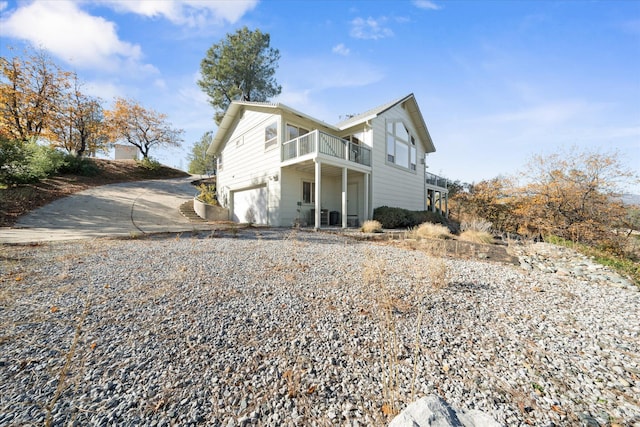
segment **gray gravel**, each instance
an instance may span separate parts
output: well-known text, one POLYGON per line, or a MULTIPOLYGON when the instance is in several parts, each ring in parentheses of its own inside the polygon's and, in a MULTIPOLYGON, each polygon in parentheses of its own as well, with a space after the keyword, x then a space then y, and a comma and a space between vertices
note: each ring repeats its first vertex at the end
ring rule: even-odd
POLYGON ((30 247, 0 247, 0 425, 150 425, 270 426, 383 425, 390 421, 383 411, 403 408, 414 399, 434 392, 457 408, 482 410, 504 425, 640 425, 640 291, 591 283, 576 277, 533 273, 516 266, 476 261, 436 258, 423 251, 357 241, 334 235, 290 231, 250 230, 232 234, 60 243, 30 247), (448 286, 440 286, 444 266, 448 286))

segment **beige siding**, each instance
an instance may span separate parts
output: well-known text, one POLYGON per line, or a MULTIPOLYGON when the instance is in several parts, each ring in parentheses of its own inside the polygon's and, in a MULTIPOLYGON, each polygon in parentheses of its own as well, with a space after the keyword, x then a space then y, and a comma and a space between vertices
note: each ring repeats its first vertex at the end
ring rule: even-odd
POLYGON ((422 141, 416 141, 417 151, 417 160, 416 171, 411 171, 386 162, 386 120, 402 120, 413 135, 418 138, 409 116, 401 105, 397 105, 380 116, 372 120, 371 124, 374 137, 372 159, 371 200, 371 209, 381 206, 399 207, 412 210, 425 210, 424 196, 425 186, 424 165, 421 161, 426 153, 422 141))
MULTIPOLYGON (((307 221, 308 225, 312 225, 310 210, 315 208, 314 204, 300 204, 300 214, 298 214, 298 202, 302 202, 302 184, 304 181, 311 182, 315 182, 315 173, 302 172, 293 167, 283 168, 281 177, 282 192, 280 226, 290 226, 298 216, 307 221)), ((321 196, 321 202, 322 208, 330 211, 336 211, 342 213, 342 185, 341 176, 332 176, 325 174, 322 177, 321 196)), ((363 195, 364 183, 363 174, 358 172, 349 172, 347 180, 348 184, 357 184, 358 195, 347 195, 358 201, 357 214, 362 222, 364 215, 364 193, 363 195)))
MULTIPOLYGON (((280 210, 280 226, 289 226, 293 224, 298 214, 298 202, 302 202, 302 181, 314 181, 314 175, 302 173, 292 168, 282 168, 282 178, 281 182, 282 194, 280 210)), ((300 218, 305 220, 309 207, 305 205, 300 207, 300 218)))
MULTIPOLYGON (((238 125, 229 138, 222 151, 223 169, 218 172, 219 191, 219 199, 224 206, 232 209, 232 192, 259 186, 266 185, 268 192, 269 224, 278 223, 280 198, 280 182, 278 178, 280 158, 279 143, 265 152, 265 127, 276 120, 280 128, 280 121, 277 115, 245 110, 244 114, 238 125)), ((279 129, 279 139, 283 132, 279 129)))
MULTIPOLYGON (((302 184, 304 181, 311 182, 315 182, 315 174, 302 172, 292 167, 282 169, 282 190, 281 221, 280 226, 290 226, 298 215, 298 202, 302 202, 302 184)), ((321 200, 322 208, 331 211, 341 211, 341 182, 340 177, 329 177, 325 176, 322 178, 321 195, 321 200)), ((300 209, 300 217, 306 219, 310 218, 310 210, 316 207, 312 204, 301 204, 300 209)))

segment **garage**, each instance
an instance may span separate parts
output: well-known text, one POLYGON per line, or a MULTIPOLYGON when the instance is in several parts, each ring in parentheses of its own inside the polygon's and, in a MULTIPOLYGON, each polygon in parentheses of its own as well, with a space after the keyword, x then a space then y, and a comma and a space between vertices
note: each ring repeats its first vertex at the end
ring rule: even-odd
POLYGON ((240 223, 249 223, 265 225, 268 224, 267 205, 267 190, 266 185, 245 190, 233 191, 233 220, 240 223))

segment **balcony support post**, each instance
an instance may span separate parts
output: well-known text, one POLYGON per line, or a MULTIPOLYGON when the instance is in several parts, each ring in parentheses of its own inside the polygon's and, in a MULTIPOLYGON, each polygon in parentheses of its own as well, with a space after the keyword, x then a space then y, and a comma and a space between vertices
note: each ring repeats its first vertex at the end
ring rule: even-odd
POLYGON ((342 171, 342 197, 341 216, 341 220, 342 228, 347 228, 347 168, 343 166, 342 171))
POLYGON ((435 190, 430 190, 430 196, 429 194, 430 202, 430 208, 431 212, 435 212, 436 211, 435 202, 435 190))
POLYGON ((315 230, 319 230, 321 223, 321 174, 321 163, 319 160, 315 160, 315 216, 314 220, 315 222, 314 226, 315 230))
POLYGON ((445 192, 444 197, 445 195, 445 212, 444 217, 448 219, 448 213, 449 215, 448 206, 448 192, 445 192))

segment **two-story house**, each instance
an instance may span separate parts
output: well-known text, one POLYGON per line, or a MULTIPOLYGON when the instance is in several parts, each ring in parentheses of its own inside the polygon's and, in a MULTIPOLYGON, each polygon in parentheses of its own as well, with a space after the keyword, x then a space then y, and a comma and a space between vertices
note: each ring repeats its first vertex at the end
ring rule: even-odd
POLYGON ((384 205, 414 210, 443 210, 442 201, 446 202, 447 193, 445 181, 426 172, 425 156, 436 150, 414 96, 410 94, 334 125, 328 124, 281 104, 236 101, 231 103, 208 150, 209 154, 217 156, 217 191, 220 204, 228 208, 233 221, 276 226, 309 225, 319 228, 325 226, 357 226, 371 217, 375 207, 384 205))

